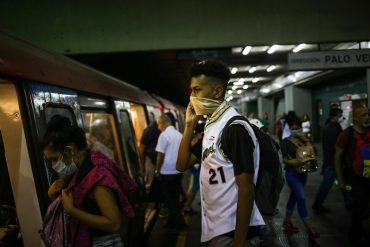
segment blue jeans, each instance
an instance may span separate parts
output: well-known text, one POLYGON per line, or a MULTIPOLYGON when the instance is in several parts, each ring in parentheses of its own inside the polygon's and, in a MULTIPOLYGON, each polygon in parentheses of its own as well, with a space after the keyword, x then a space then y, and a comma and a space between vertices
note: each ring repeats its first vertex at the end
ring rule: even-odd
POLYGON ((292 170, 287 169, 285 173, 286 181, 291 190, 291 192, 287 205, 286 209, 288 213, 292 213, 296 204, 297 204, 299 214, 302 219, 307 219, 308 217, 308 212, 306 206, 306 202, 304 190, 304 186, 306 185, 307 179, 307 173, 302 174, 292 170))
POLYGON ((330 165, 326 167, 323 174, 323 178, 320 184, 317 192, 315 198, 314 204, 318 205, 322 205, 329 192, 333 185, 336 177, 334 166, 330 165))

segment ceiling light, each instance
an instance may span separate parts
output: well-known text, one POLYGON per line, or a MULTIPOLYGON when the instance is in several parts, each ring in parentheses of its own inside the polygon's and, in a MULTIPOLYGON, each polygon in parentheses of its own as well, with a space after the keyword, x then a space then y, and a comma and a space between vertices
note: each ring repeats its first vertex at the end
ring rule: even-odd
POLYGON ((244 55, 248 55, 251 50, 252 47, 251 46, 247 46, 243 49, 242 54, 244 55))
POLYGON ((267 53, 270 54, 274 53, 278 48, 280 46, 276 45, 271 46, 268 50, 267 53))
POLYGON ((256 78, 253 78, 252 82, 255 83, 259 81, 259 78, 255 77, 256 78))
POLYGON ((256 67, 252 67, 249 69, 249 73, 252 73, 256 71, 258 69, 256 67))
POLYGON ((232 85, 232 90, 236 90, 237 88, 238 87, 234 85, 233 87, 232 85))
POLYGON ((244 91, 241 90, 237 90, 237 94, 240 94, 244 91))
POLYGON ((276 83, 273 85, 277 88, 282 88, 283 87, 280 83, 276 83))
POLYGON ((268 88, 262 88, 261 91, 263 93, 269 93, 270 91, 270 89, 268 88))
POLYGON ((237 67, 233 67, 231 70, 231 74, 236 74, 238 70, 238 68, 237 67))
POLYGON ((248 89, 249 86, 248 85, 244 85, 243 88, 244 89, 248 89))
POLYGON ((232 94, 232 91, 230 90, 228 90, 228 94, 232 94))
POLYGON ((266 70, 268 72, 274 71, 273 70, 277 67, 274 65, 269 66, 266 70))
POLYGON ((306 45, 307 44, 304 43, 300 44, 296 47, 293 49, 294 54, 295 53, 298 52, 303 49, 306 45))

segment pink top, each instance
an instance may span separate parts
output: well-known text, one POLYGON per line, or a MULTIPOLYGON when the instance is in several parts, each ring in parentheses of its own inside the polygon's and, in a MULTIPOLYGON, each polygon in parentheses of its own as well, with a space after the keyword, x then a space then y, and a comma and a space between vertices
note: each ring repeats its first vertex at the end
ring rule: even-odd
MULTIPOLYGON (((125 215, 129 218, 134 217, 134 211, 126 196, 126 195, 134 190, 137 186, 134 180, 130 178, 130 177, 108 158, 98 151, 92 149, 90 152, 91 159, 94 166, 78 184, 76 180, 78 172, 75 174, 66 191, 71 192, 73 196, 74 206, 83 210, 83 203, 89 191, 95 186, 105 186, 114 190, 117 196, 120 208, 125 215)), ((69 238, 70 246, 79 246, 77 247, 91 246, 91 240, 88 225, 74 218, 69 217, 69 238)))

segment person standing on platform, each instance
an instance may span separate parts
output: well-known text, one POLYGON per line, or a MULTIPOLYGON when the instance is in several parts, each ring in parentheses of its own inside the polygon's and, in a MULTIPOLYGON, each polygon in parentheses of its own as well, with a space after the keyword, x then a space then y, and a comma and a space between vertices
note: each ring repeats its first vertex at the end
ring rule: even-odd
POLYGON ((168 225, 174 227, 178 230, 184 230, 187 226, 181 213, 180 205, 179 201, 182 177, 182 174, 176 170, 176 163, 178 151, 182 136, 180 132, 175 129, 171 124, 171 120, 167 115, 162 115, 157 118, 157 124, 160 131, 161 131, 156 148, 157 154, 156 168, 155 172, 157 176, 160 176, 165 203, 166 203, 169 211, 168 225))
POLYGON ((331 211, 330 209, 323 206, 325 199, 333 185, 336 177, 335 174, 334 160, 335 154, 335 147, 337 139, 339 135, 342 131, 342 129, 339 123, 339 120, 342 115, 342 110, 337 108, 332 108, 329 114, 329 118, 324 128, 323 133, 322 146, 323 144, 323 160, 322 173, 323 177, 322 181, 319 186, 318 190, 316 194, 314 204, 313 202, 312 208, 315 212, 320 213, 327 213, 331 211))
POLYGON ((179 171, 184 171, 201 160, 200 186, 201 190, 202 226, 201 242, 206 243, 208 247, 221 246, 245 246, 248 238, 259 236, 259 226, 265 223, 254 201, 254 188, 258 173, 259 147, 253 132, 253 138, 243 124, 235 123, 224 129, 225 124, 233 117, 239 115, 233 107, 224 100, 227 85, 230 78, 230 71, 223 63, 216 61, 202 61, 192 65, 190 71, 192 91, 186 113, 186 125, 180 147, 176 166, 179 171), (207 116, 204 132, 203 140, 191 147, 191 140, 198 121, 203 116, 207 116), (221 142, 221 134, 225 137, 221 142))
POLYGON ((336 173, 338 181, 338 186, 343 192, 350 186, 353 199, 352 212, 352 219, 349 234, 349 238, 352 243, 363 246, 370 246, 370 236, 364 232, 369 231, 370 211, 370 127, 370 117, 368 109, 364 106, 358 106, 353 109, 353 127, 349 127, 339 135, 336 146, 335 163, 336 173))
MULTIPOLYGON (((285 165, 285 173, 286 181, 291 191, 286 208, 286 215, 283 224, 283 228, 288 231, 294 233, 299 232, 299 228, 293 225, 291 218, 295 207, 297 205, 299 214, 306 228, 310 238, 318 238, 319 235, 310 225, 308 217, 308 211, 306 205, 306 198, 304 190, 307 180, 307 176, 308 169, 305 168, 305 161, 298 156, 299 155, 298 148, 305 146, 312 145, 308 139, 303 135, 301 127, 301 120, 293 113, 286 116, 286 121, 290 128, 290 136, 284 139, 281 144, 281 148, 285 165)), ((312 153, 307 151, 306 151, 308 153, 312 153)))

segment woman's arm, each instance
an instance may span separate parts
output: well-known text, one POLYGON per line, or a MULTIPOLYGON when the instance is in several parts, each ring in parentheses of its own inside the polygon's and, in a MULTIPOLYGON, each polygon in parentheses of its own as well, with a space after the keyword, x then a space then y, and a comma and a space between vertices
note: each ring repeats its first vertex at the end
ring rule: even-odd
POLYGON ((284 158, 283 160, 286 165, 292 166, 296 167, 294 166, 299 166, 303 163, 297 159, 292 159, 284 158))
POLYGON ((85 223, 90 227, 108 232, 115 233, 119 231, 121 226, 121 221, 120 212, 116 198, 113 190, 107 187, 103 186, 95 186, 92 191, 92 194, 102 214, 103 215, 98 215, 92 214, 77 208, 73 206, 73 200, 71 192, 67 194, 63 189, 62 194, 62 198, 61 198, 64 208, 69 215, 85 223))

